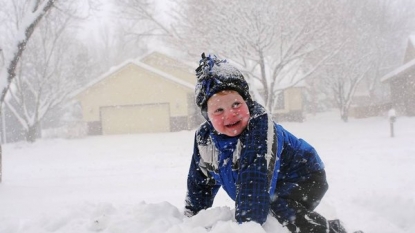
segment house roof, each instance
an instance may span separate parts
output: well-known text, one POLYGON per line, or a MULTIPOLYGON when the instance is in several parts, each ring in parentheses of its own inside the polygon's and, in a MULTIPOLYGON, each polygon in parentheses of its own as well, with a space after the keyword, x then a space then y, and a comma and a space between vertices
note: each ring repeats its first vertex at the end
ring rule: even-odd
POLYGON ((385 82, 389 81, 394 77, 400 77, 409 72, 414 72, 415 74, 415 59, 412 59, 412 60, 394 70, 384 76, 380 79, 382 81, 380 82, 385 82))
POLYGON ((406 49, 405 57, 403 65, 390 72, 382 77, 380 78, 381 82, 385 82, 389 81, 394 78, 399 78, 405 76, 405 74, 411 73, 415 73, 415 53, 414 55, 415 49, 415 35, 410 35, 408 41, 408 45, 406 49))
MULTIPOLYGON (((133 64, 144 69, 152 72, 159 75, 164 78, 168 80, 172 81, 183 86, 192 90, 194 90, 194 85, 174 76, 155 68, 140 61, 135 59, 129 59, 131 60, 127 60, 120 64, 116 66, 112 67, 106 72, 90 82, 78 90, 73 93, 69 98, 73 98, 85 91, 94 85, 107 78, 112 74, 120 70, 129 64, 133 64)), ((139 58, 143 60, 144 57, 139 58)))

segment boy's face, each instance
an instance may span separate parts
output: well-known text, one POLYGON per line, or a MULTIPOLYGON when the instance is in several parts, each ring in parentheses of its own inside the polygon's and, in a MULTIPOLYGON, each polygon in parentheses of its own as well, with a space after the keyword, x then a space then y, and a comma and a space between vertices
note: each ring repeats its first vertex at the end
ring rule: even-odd
POLYGON ((243 98, 238 92, 229 90, 225 90, 215 94, 208 100, 207 105, 207 111, 209 119, 212 123, 215 130, 222 134, 229 136, 236 136, 242 133, 242 132, 246 127, 248 123, 250 116, 249 110, 247 105, 243 98))

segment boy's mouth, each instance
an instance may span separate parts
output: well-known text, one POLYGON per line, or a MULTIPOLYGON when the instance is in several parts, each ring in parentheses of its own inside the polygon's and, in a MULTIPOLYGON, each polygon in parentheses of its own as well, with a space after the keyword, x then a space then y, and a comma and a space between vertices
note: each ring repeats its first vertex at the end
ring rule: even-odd
POLYGON ((225 127, 230 128, 235 126, 239 124, 240 122, 241 121, 236 121, 236 122, 229 124, 225 125, 225 127))

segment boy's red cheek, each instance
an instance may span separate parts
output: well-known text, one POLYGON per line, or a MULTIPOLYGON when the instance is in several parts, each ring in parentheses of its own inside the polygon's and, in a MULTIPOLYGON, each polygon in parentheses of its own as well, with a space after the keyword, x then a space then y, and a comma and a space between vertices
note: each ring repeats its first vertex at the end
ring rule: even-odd
POLYGON ((220 120, 220 118, 216 117, 212 117, 211 120, 213 122, 219 122, 220 120))

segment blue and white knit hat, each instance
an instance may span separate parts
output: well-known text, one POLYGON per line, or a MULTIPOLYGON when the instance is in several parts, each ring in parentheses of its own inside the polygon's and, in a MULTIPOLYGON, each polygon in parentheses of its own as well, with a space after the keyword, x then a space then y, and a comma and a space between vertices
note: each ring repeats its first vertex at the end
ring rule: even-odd
POLYGON ((250 105, 252 101, 249 91, 249 86, 241 72, 236 68, 231 65, 225 60, 219 60, 215 55, 211 55, 205 56, 205 53, 202 53, 200 63, 199 61, 199 66, 196 70, 197 82, 195 89, 195 98, 197 106, 201 108, 202 114, 206 117, 207 103, 208 99, 214 95, 214 94, 224 90, 233 90, 238 92, 246 102, 250 105))

